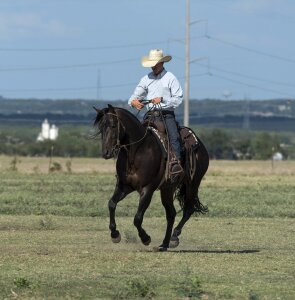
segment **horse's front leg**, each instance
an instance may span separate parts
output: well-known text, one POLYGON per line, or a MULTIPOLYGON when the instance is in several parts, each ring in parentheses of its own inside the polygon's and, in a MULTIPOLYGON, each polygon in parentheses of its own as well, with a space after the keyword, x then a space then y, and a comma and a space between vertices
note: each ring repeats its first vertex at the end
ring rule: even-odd
POLYGON ((131 188, 122 185, 118 183, 117 184, 113 195, 111 198, 108 203, 110 221, 109 228, 111 231, 111 236, 112 240, 114 243, 118 243, 121 241, 121 237, 120 232, 116 229, 115 214, 117 204, 127 196, 132 190, 131 188))
POLYGON ((151 201, 154 190, 152 190, 148 188, 143 188, 140 194, 140 197, 138 209, 136 214, 134 218, 134 224, 138 231, 139 236, 142 242, 146 246, 150 244, 151 240, 150 236, 148 235, 142 227, 142 225, 144 214, 149 205, 151 201))

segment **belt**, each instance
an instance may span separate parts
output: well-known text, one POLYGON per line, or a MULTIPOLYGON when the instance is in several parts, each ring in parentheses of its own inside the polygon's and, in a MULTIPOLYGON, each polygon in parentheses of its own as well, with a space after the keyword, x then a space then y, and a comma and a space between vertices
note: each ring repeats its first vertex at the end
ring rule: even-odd
POLYGON ((162 115, 166 116, 164 115, 170 115, 175 116, 174 111, 166 110, 151 110, 147 112, 147 115, 153 116, 157 116, 157 117, 162 115))

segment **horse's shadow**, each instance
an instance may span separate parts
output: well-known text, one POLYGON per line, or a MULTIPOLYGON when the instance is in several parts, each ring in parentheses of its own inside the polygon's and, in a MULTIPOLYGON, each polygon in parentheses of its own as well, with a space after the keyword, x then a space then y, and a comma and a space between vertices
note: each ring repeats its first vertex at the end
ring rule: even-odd
MULTIPOLYGON (((175 250, 167 249, 169 250, 165 253, 193 253, 218 254, 247 254, 258 253, 262 250, 257 249, 253 249, 235 250, 229 250, 231 249, 223 250, 220 249, 216 250, 198 249, 185 249, 175 250)), ((158 251, 152 250, 142 251, 144 252, 148 252, 153 253, 158 251)))
POLYGON ((207 250, 189 249, 184 249, 182 250, 168 250, 168 252, 175 253, 204 253, 211 254, 209 253, 218 254, 246 254, 257 253, 261 251, 257 249, 233 250, 229 250, 231 249, 225 250, 207 250))

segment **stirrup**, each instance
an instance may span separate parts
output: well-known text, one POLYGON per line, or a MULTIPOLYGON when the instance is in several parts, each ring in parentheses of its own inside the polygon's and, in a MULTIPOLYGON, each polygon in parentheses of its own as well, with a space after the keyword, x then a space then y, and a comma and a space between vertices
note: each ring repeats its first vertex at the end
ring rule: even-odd
POLYGON ((175 175, 179 174, 183 172, 183 169, 179 160, 174 160, 176 161, 172 161, 170 164, 170 175, 175 175))

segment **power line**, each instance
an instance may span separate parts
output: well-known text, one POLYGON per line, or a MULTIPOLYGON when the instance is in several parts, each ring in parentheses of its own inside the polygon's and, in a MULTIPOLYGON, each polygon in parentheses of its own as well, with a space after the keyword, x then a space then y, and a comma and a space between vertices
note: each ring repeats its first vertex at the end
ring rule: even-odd
MULTIPOLYGON (((265 79, 244 74, 232 71, 225 70, 217 67, 212 66, 211 63, 207 65, 206 65, 199 63, 195 63, 202 67, 208 69, 208 72, 203 74, 211 75, 210 74, 212 73, 210 71, 211 69, 225 73, 226 73, 242 77, 250 79, 252 79, 269 83, 283 86, 295 88, 295 84, 289 83, 280 82, 271 80, 265 79)), ((179 60, 184 61, 184 59, 180 57, 176 56, 174 56, 175 58, 179 60)))
MULTIPOLYGON (((126 48, 139 47, 157 44, 165 44, 171 42, 182 42, 185 40, 183 39, 176 39, 172 38, 164 41, 154 41, 139 43, 120 44, 116 45, 110 45, 87 47, 79 47, 57 48, 18 48, 0 47, 0 51, 5 52, 5 51, 22 52, 56 52, 77 51, 93 51, 102 50, 115 49, 126 48)), ((192 39, 198 39, 203 38, 206 36, 204 35, 200 36, 196 36, 190 38, 192 39)))
POLYGON ((153 42, 137 43, 131 44, 111 45, 102 46, 86 47, 80 47, 60 48, 4 48, 0 48, 0 51, 5 51, 26 52, 50 52, 69 51, 89 51, 96 50, 94 51, 101 50, 115 49, 122 48, 126 48, 135 47, 146 46, 152 44, 162 44, 167 42, 165 41, 151 41, 153 42))
MULTIPOLYGON (((295 84, 289 83, 280 82, 266 79, 261 78, 247 75, 232 71, 225 70, 217 67, 213 67, 210 63, 210 66, 205 65, 200 63, 197 64, 203 67, 211 69, 225 73, 234 75, 246 78, 260 81, 273 84, 289 87, 295 88, 295 84)), ((210 71, 209 72, 210 74, 210 71)))
MULTIPOLYGON (((82 64, 61 65, 51 66, 27 67, 0 68, 0 72, 8 72, 29 71, 52 70, 57 69, 85 68, 90 67, 96 67, 100 65, 104 65, 120 63, 136 61, 138 59, 127 59, 123 60, 104 62, 98 62, 82 64)), ((283 61, 295 63, 294 59, 287 58, 271 54, 257 50, 238 45, 234 43, 227 41, 208 35, 193 37, 196 38, 200 38, 205 37, 209 39, 229 45, 237 48, 275 59, 283 60, 283 61)), ((79 49, 83 50, 100 48, 101 49, 106 48, 104 49, 115 47, 119 48, 120 47, 129 47, 149 44, 154 42, 149 43, 133 44, 126 45, 108 46, 97 47, 73 48, 39 49, 17 49, 20 51, 24 50, 25 51, 57 51, 62 51, 79 49)), ((13 48, 0 48, 0 51, 13 50, 13 48)), ((181 57, 173 56, 177 59, 185 61, 181 57)), ((174 39, 169 39, 169 41, 180 41, 181 39, 178 40, 174 39)), ((289 84, 281 84, 287 86, 292 86, 289 84)), ((153 43, 159 43, 158 41, 153 43)))
POLYGON ((242 85, 266 91, 281 95, 287 96, 293 98, 295 98, 295 95, 290 95, 290 94, 275 90, 267 88, 266 88, 252 84, 245 83, 234 79, 219 75, 213 74, 212 73, 209 75, 225 80, 242 85))
MULTIPOLYGON (((83 64, 62 65, 56 66, 25 67, 5 68, 0 69, 0 72, 29 71, 49 70, 60 69, 95 67, 102 65, 114 64, 135 61, 138 59, 127 59, 123 60, 104 62, 99 62, 83 64)), ((14 49, 17 51, 56 51, 79 50, 87 50, 104 49, 115 48, 130 47, 148 45, 151 43, 162 43, 158 41, 158 42, 119 45, 111 46, 76 48, 53 48, 31 49, 27 48, 19 49, 14 49)), ((234 43, 210 36, 206 34, 203 37, 237 48, 251 52, 271 58, 294 63, 294 59, 287 58, 271 54, 250 48, 238 45, 234 43)), ((245 83, 234 79, 219 75, 213 74, 208 69, 208 73, 190 75, 192 77, 210 75, 229 81, 250 87, 282 95, 294 96, 286 93, 271 89, 258 86, 259 85, 245 83)), ((222 72, 246 78, 267 82, 273 84, 281 85, 290 87, 294 87, 294 84, 279 82, 260 78, 247 75, 210 66, 211 69, 222 72)), ((57 89, 53 88, 43 89, 31 89, 9 90, 1 90, 7 92, 22 92, 45 91, 61 91, 97 89, 97 86, 87 86, 89 87, 71 88, 63 88, 57 89)), ((101 88, 113 88, 132 85, 136 83, 129 84, 121 84, 117 85, 101 86, 101 88)), ((0 48, 0 51, 12 50, 15 48, 0 48)), ((176 59, 183 60, 181 57, 174 56, 176 59)), ((200 66, 205 67, 203 64, 199 64, 200 66)), ((200 38, 199 36, 194 38, 200 38)))
MULTIPOLYGON (((76 87, 60 88, 56 88, 34 89, 1 89, 0 87, 0 92, 10 93, 25 92, 53 92, 72 91, 93 90, 97 90, 97 86, 85 86, 83 87, 76 87)), ((191 77, 196 77, 205 76, 207 75, 219 78, 228 81, 242 85, 262 90, 281 95, 288 96, 292 98, 295 98, 295 96, 279 91, 267 88, 266 88, 256 85, 243 82, 230 78, 223 76, 211 73, 202 73, 200 74, 192 74, 191 77)), ((101 89, 116 88, 127 86, 133 86, 137 83, 134 82, 132 83, 117 84, 111 85, 105 85, 100 87, 101 89)), ((183 76, 179 78, 184 78, 184 76, 183 76)))
MULTIPOLYGON (((18 92, 49 92, 68 91, 91 90, 96 90, 98 86, 85 86, 83 87, 77 87, 55 88, 33 89, 0 89, 1 92, 11 93, 18 92)), ((190 77, 198 77, 207 76, 207 75, 215 77, 235 83, 253 88, 254 88, 274 93, 286 96, 287 95, 290 97, 294 98, 294 95, 292 95, 279 91, 267 88, 266 88, 256 85, 243 82, 230 78, 220 75, 214 74, 211 72, 204 72, 206 73, 195 74, 191 74, 190 77)), ((138 83, 132 82, 134 83, 129 83, 109 85, 100 86, 101 89, 116 88, 127 86, 133 86, 137 84, 138 83)), ((236 74, 236 72, 224 71, 225 70, 221 71, 224 72, 236 74)), ((181 76, 178 78, 185 78, 185 76, 181 76)), ((205 67, 206 66, 199 64, 203 67, 205 67)), ((240 74, 238 74, 242 76, 244 75, 240 74)), ((219 69, 217 68, 212 68, 215 69, 219 69)))
MULTIPOLYGON (((95 67, 103 65, 110 65, 115 64, 129 62, 136 61, 139 59, 128 59, 124 60, 113 61, 103 62, 92 63, 82 64, 63 65, 49 66, 29 67, 25 67, 5 68, 0 68, 0 72, 13 72, 32 71, 40 71, 64 69, 80 68, 95 67)), ((180 59, 182 59, 178 57, 174 58, 180 59)))
MULTIPOLYGON (((76 87, 56 88, 52 88, 32 89, 1 89, 0 87, 0 92, 37 92, 66 91, 71 91, 88 90, 92 90, 97 89, 97 86, 85 86, 83 87, 76 87)), ((111 85, 107 85, 101 86, 98 88, 102 89, 115 88, 127 86, 133 86, 137 84, 137 83, 134 82, 132 83, 117 84, 111 85)), ((208 73, 202 73, 198 74, 194 74, 190 76, 192 77, 198 77, 202 76, 209 75, 208 73)), ((178 78, 184 78, 184 76, 182 76, 178 78)))
MULTIPOLYGON (((85 86, 83 87, 76 87, 58 88, 54 88, 34 89, 1 89, 0 87, 0 92, 10 93, 11 92, 46 92, 65 91, 70 91, 89 90, 96 90, 97 88, 97 86, 85 86)), ((101 89, 124 87, 125 86, 133 86, 137 83, 126 83, 124 84, 120 84, 108 85, 100 86, 101 89)))
POLYGON ((50 66, 30 67, 26 67, 6 68, 0 68, 0 72, 9 72, 28 71, 35 71, 48 70, 63 69, 82 68, 91 67, 95 67, 103 65, 109 65, 128 62, 137 61, 137 59, 124 59, 126 60, 121 60, 104 62, 100 62, 83 64, 62 65, 50 66))
MULTIPOLYGON (((208 75, 210 75, 210 73, 208 72, 204 72, 206 73, 195 74, 191 74, 190 77, 200 77, 208 75)), ((184 76, 183 76, 179 78, 184 78, 184 76)))
MULTIPOLYGON (((210 68, 206 65, 196 63, 201 66, 208 68, 208 72, 197 74, 193 74, 189 77, 198 77, 202 76, 211 75, 225 80, 244 85, 250 87, 259 89, 278 94, 283 95, 287 95, 292 97, 294 96, 283 92, 246 83, 220 75, 212 74, 210 70, 211 69, 225 73, 256 80, 287 86, 294 87, 294 85, 280 82, 272 81, 251 76, 242 74, 237 72, 229 71, 219 68, 210 66, 210 68)), ((97 86, 84 86, 86 87, 64 88, 56 88, 34 89, 0 89, 1 92, 42 92, 69 91, 88 90, 92 90, 97 89, 97 86)), ((18 71, 47 69, 66 68, 82 67, 91 66, 96 66, 100 64, 107 64, 123 62, 129 61, 133 61, 136 59, 128 59, 128 60, 108 62, 87 64, 75 65, 60 66, 50 67, 28 68, 10 69, 5 70, 0 68, 0 71, 14 71, 18 70, 18 71)), ((101 86, 100 89, 115 88, 134 85, 137 83, 126 83, 124 84, 118 84, 101 86)), ((180 60, 184 60, 179 57, 174 57, 180 60)), ((181 76, 178 78, 185 78, 185 76, 181 76)))
POLYGON ((286 58, 281 56, 276 55, 267 53, 262 51, 242 46, 239 45, 225 40, 208 35, 206 35, 206 38, 221 43, 237 48, 243 50, 254 53, 260 55, 275 59, 287 62, 295 63, 295 59, 286 58))

